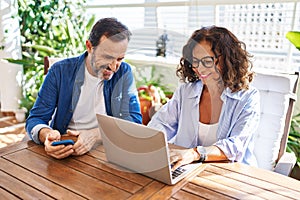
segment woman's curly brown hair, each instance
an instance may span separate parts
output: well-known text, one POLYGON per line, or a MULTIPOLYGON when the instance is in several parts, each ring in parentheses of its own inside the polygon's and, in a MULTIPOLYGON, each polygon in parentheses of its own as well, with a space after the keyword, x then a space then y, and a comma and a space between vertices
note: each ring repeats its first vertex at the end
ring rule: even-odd
POLYGON ((192 54, 194 47, 202 41, 206 41, 210 43, 212 52, 218 57, 217 62, 221 67, 221 72, 220 72, 224 86, 224 87, 228 87, 234 92, 244 89, 249 89, 249 83, 252 81, 254 74, 251 70, 253 66, 250 60, 251 55, 246 51, 246 46, 244 42, 239 41, 235 35, 225 28, 214 26, 209 27, 204 27, 200 29, 195 31, 190 38, 187 43, 183 48, 182 53, 182 57, 180 63, 176 72, 177 76, 184 82, 193 82, 199 79, 193 70, 191 65, 193 58, 192 54))

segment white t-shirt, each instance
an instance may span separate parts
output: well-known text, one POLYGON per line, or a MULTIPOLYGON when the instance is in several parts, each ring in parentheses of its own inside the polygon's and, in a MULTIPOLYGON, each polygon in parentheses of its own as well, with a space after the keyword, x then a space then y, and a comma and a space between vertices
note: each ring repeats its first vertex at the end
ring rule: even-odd
POLYGON ((217 134, 218 124, 220 123, 210 124, 206 124, 199 122, 199 141, 200 145, 205 147, 210 146, 216 142, 217 140, 217 134))
MULTIPOLYGON (((81 93, 79 98, 78 103, 75 109, 71 120, 69 124, 68 129, 79 130, 86 129, 90 129, 98 127, 98 123, 96 117, 96 113, 106 114, 105 103, 103 92, 103 81, 89 74, 85 65, 85 77, 83 85, 81 87, 81 93)), ((50 126, 43 124, 38 124, 32 129, 31 133, 34 137, 38 138, 38 133, 40 129, 46 127, 51 128, 50 126)))
POLYGON ((105 104, 103 92, 103 81, 98 78, 91 75, 85 66, 85 77, 83 85, 81 87, 81 93, 76 107, 71 120, 68 127, 69 129, 78 130, 86 129, 90 129, 98 127, 98 123, 96 117, 96 113, 102 114, 106 114, 105 104))

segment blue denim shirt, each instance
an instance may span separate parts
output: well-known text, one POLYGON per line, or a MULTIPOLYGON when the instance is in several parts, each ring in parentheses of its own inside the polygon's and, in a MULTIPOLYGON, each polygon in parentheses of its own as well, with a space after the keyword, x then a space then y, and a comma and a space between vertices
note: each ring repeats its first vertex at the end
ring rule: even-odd
MULTIPOLYGON (((29 116, 26 121, 26 130, 29 135, 36 143, 40 143, 37 136, 32 136, 31 133, 33 128, 37 125, 43 124, 48 125, 51 120, 50 127, 58 131, 62 134, 66 132, 74 111, 78 102, 84 80, 84 63, 87 52, 85 53, 77 57, 64 59, 52 65, 46 76, 34 105, 30 112, 29 116)), ((110 80, 105 80, 103 89, 106 111, 108 115, 116 117, 138 123, 142 123, 142 116, 140 110, 140 106, 137 94, 135 83, 130 65, 124 62, 122 62, 118 70, 110 80)))
MULTIPOLYGON (((219 120, 219 124, 217 132, 217 141, 214 145, 220 148, 230 161, 236 161, 241 162, 255 166, 257 165, 256 159, 253 153, 254 139, 254 135, 259 124, 260 114, 260 97, 259 92, 257 89, 250 86, 250 89, 232 93, 230 89, 226 87, 221 96, 223 103, 219 120)), ((175 92, 171 100, 160 109, 152 118, 148 125, 149 126, 161 130, 167 134, 167 139, 175 144, 188 148, 192 148, 201 145, 201 138, 198 138, 199 134, 199 101, 202 93, 203 85, 201 81, 196 81, 198 82, 182 84, 175 92)))

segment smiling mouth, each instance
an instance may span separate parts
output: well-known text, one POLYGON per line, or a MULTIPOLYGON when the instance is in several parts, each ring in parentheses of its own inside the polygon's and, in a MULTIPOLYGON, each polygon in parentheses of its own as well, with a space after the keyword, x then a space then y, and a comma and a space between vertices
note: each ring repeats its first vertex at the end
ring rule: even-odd
POLYGON ((210 73, 206 75, 200 74, 199 75, 200 78, 205 79, 211 75, 211 73, 210 73))

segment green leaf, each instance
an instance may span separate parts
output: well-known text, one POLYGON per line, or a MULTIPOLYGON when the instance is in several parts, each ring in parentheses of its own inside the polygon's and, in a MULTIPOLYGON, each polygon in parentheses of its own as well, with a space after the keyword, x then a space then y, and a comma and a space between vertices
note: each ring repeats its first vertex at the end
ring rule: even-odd
POLYGON ((77 38, 74 30, 73 25, 70 21, 71 20, 66 20, 67 28, 67 34, 72 45, 73 46, 75 47, 76 45, 75 38, 77 38))
POLYGON ((31 47, 39 51, 42 51, 48 53, 48 55, 53 54, 57 53, 56 52, 55 49, 52 48, 48 46, 38 45, 32 45, 31 47))
POLYGON ((300 50, 300 32, 296 31, 290 31, 286 34, 286 38, 299 50, 300 50))
POLYGON ((95 15, 92 15, 92 16, 88 22, 86 26, 86 31, 92 30, 91 29, 95 21, 95 15))
POLYGON ((6 58, 4 59, 11 63, 23 65, 31 65, 35 63, 31 60, 21 59, 19 59, 6 58))

